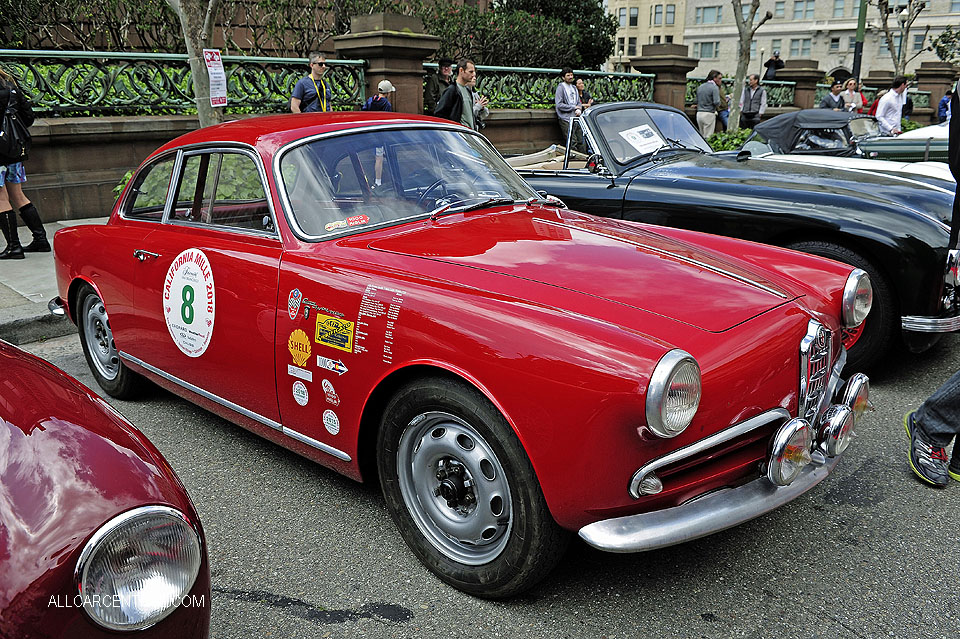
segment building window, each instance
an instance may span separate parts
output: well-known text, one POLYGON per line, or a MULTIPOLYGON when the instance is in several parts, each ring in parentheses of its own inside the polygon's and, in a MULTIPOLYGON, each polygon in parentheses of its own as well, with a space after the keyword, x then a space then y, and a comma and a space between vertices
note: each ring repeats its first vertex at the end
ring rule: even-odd
MULTIPOLYGON (((901 34, 894 35, 894 52, 899 53, 901 40, 901 34)), ((889 48, 889 42, 885 35, 882 41, 881 48, 885 50, 889 48)))
POLYGON ((661 36, 659 35, 654 35, 656 36, 652 36, 652 44, 660 44, 661 42, 661 36))
POLYGON ((750 11, 751 5, 749 4, 742 3, 741 8, 742 16, 745 22, 748 19, 750 11))
POLYGON ((836 18, 840 18, 844 17, 844 0, 834 0, 833 17, 836 18))
POLYGON ((850 38, 849 36, 849 49, 851 50, 855 50, 857 41, 855 36, 851 36, 850 38))
POLYGON ((629 26, 634 27, 638 26, 638 21, 639 7, 631 7, 629 17, 629 26))
POLYGON ((694 50, 693 57, 702 59, 713 58, 718 58, 719 44, 718 40, 713 42, 694 42, 694 50))
POLYGON ((627 54, 630 56, 636 56, 637 42, 637 37, 630 37, 628 40, 628 45, 627 54))
POLYGON ((781 50, 782 48, 782 43, 781 39, 774 39, 772 40, 771 41, 771 50, 781 50))
POLYGON ((665 38, 665 43, 673 43, 673 35, 666 35, 665 38))
POLYGON ((956 13, 960 12, 960 0, 951 0, 951 5, 950 12, 952 13, 956 13))
POLYGON ((791 57, 809 58, 811 51, 811 40, 809 37, 804 39, 791 39, 790 46, 790 53, 791 57))
POLYGON ((750 52, 751 58, 755 58, 757 54, 757 42, 756 40, 752 40, 750 46, 750 52))
POLYGON ((722 19, 722 6, 709 6, 705 7, 697 7, 695 13, 695 24, 711 24, 720 23, 722 19))
POLYGON ((785 0, 776 0, 774 8, 774 17, 779 18, 783 18, 785 15, 785 0))
POLYGON ((924 44, 926 36, 925 34, 914 35, 914 45, 913 47, 914 51, 920 51, 924 48, 924 44))
POLYGON ((838 52, 840 47, 840 38, 830 38, 829 52, 838 52))
POLYGON ((666 7, 665 20, 665 24, 672 25, 675 23, 675 13, 676 9, 674 4, 667 4, 666 7))
POLYGON ((619 8, 619 27, 624 28, 626 27, 626 22, 627 8, 619 8))
POLYGON ((814 15, 814 0, 795 0, 794 3, 793 17, 795 20, 806 19, 813 19, 814 15))
POLYGON ((859 18, 860 2, 857 0, 853 0, 851 10, 851 16, 855 18, 859 18))
POLYGON ((621 37, 617 39, 617 51, 618 55, 622 55, 625 51, 625 38, 621 37))
POLYGON ((653 25, 661 25, 663 22, 663 5, 655 5, 654 10, 654 16, 653 25))

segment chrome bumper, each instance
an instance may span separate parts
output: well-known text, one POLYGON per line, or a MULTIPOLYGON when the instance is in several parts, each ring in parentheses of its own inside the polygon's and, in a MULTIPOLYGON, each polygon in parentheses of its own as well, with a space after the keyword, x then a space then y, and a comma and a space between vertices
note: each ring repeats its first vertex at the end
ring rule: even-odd
POLYGON ((48 309, 50 313, 56 316, 62 316, 66 315, 66 306, 62 299, 58 296, 48 301, 48 309))
POLYGON ((903 330, 907 331, 933 333, 943 333, 952 332, 960 330, 960 316, 947 317, 903 316, 901 319, 901 326, 903 330))
POLYGON ((764 476, 742 486, 712 493, 676 507, 595 522, 580 529, 579 534, 589 545, 604 551, 621 553, 649 551, 681 543, 709 535, 735 526, 773 510, 805 493, 826 478, 834 469, 841 457, 827 458, 818 454, 793 482, 787 486, 777 487, 764 476))

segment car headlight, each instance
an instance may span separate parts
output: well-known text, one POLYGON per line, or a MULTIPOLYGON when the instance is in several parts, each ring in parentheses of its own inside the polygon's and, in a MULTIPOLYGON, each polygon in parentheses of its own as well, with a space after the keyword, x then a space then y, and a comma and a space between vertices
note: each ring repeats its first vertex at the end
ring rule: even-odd
POLYGON ((844 287, 842 305, 842 320, 845 328, 854 328, 860 325, 866 318, 872 306, 873 293, 869 275, 861 269, 854 269, 848 276, 844 287))
POLYGON ((677 436, 687 428, 695 415, 701 398, 701 375, 699 365, 690 354, 680 349, 675 349, 666 353, 657 364, 651 376, 647 391, 645 412, 648 427, 659 437, 668 438, 677 436))
POLYGON ((86 612, 97 624, 113 630, 138 630, 151 626, 173 612, 193 586, 201 566, 202 552, 199 534, 179 510, 161 506, 145 506, 128 511, 115 517, 99 528, 82 550, 76 569, 77 586, 86 612))

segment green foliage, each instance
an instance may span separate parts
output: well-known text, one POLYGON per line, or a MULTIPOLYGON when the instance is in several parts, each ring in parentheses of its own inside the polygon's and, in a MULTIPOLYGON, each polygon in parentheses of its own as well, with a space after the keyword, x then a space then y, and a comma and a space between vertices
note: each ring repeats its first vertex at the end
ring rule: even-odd
MULTIPOLYGON (((614 53, 614 39, 617 29, 617 21, 595 0, 499 0, 494 11, 515 11, 527 13, 531 16, 542 16, 555 20, 574 29, 574 50, 564 50, 558 42, 550 42, 571 58, 560 66, 595 68, 600 66, 614 53)), ((541 33, 540 37, 551 40, 550 33, 541 33)))
POLYGON ((710 136, 708 142, 711 148, 715 151, 723 151, 739 149, 745 142, 748 137, 752 134, 752 129, 746 128, 742 128, 732 132, 728 131, 717 132, 710 136))
POLYGON ((127 184, 131 178, 133 174, 133 170, 128 170, 121 179, 119 183, 112 189, 115 198, 119 198, 127 184))
POLYGON ((912 120, 902 119, 901 122, 901 131, 904 132, 916 129, 921 128, 923 125, 916 121, 912 120))
POLYGON ((945 30, 932 40, 932 48, 940 59, 945 62, 956 64, 960 63, 960 30, 954 31, 951 26, 947 26, 945 30))

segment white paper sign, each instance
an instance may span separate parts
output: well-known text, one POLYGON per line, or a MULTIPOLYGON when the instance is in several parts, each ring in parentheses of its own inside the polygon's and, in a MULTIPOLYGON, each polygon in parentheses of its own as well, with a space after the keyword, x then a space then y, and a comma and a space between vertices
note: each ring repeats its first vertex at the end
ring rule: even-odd
POLYGON ((665 145, 663 139, 648 125, 644 124, 618 133, 625 139, 629 144, 641 154, 650 153, 665 145))
POLYGON ((222 107, 227 105, 227 83, 224 68, 222 63, 220 51, 216 49, 203 49, 205 63, 208 71, 210 91, 210 102, 212 107, 222 107))

